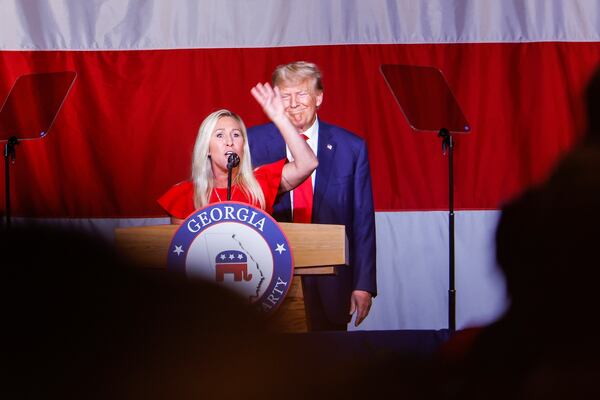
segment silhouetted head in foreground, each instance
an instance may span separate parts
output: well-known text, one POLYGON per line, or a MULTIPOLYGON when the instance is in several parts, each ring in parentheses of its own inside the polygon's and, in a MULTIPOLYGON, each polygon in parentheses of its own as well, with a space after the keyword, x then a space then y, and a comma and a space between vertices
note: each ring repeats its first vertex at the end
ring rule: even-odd
POLYGON ((283 396, 289 399, 320 398, 348 398, 350 384, 360 378, 361 369, 347 363, 343 366, 323 359, 310 348, 299 346, 292 348, 292 342, 267 330, 264 321, 251 310, 246 301, 215 286, 164 271, 154 271, 128 265, 116 257, 111 246, 81 232, 44 227, 24 227, 0 232, 0 251, 4 276, 1 281, 3 329, 1 355, 7 368, 9 384, 2 387, 3 398, 46 398, 51 397, 97 399, 165 399, 229 398, 262 399, 283 396))
POLYGON ((241 300, 211 285, 189 280, 166 272, 158 273, 127 266, 117 259, 109 246, 80 232, 30 226, 0 233, 0 253, 3 257, 2 302, 3 329, 2 356, 8 368, 10 385, 4 387, 8 394, 23 396, 98 398, 196 398, 217 393, 234 397, 246 392, 245 386, 252 388, 258 375, 256 355, 261 343, 256 318, 241 300))
POLYGON ((598 291, 600 273, 598 252, 600 232, 600 135, 597 112, 600 93, 600 68, 589 82, 586 93, 588 112, 588 132, 584 140, 560 161, 547 181, 528 190, 503 208, 496 235, 497 259, 506 281, 511 304, 507 314, 480 333, 454 381, 454 398, 521 398, 532 399, 591 398, 600 396, 600 347, 595 330, 595 316, 600 306, 598 291))

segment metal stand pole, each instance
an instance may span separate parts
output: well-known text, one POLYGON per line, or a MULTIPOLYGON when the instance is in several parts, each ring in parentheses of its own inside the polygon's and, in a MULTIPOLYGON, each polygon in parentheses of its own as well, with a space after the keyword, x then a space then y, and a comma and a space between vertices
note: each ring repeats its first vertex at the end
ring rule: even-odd
POLYGON ((448 312, 448 322, 450 334, 456 331, 456 300, 455 277, 455 248, 454 225, 454 200, 453 167, 453 156, 454 142, 451 134, 446 128, 442 128, 439 132, 438 136, 442 138, 442 149, 444 156, 448 151, 449 173, 449 258, 449 267, 448 312))
POLYGON ((5 145, 4 151, 5 165, 5 214, 6 228, 9 229, 11 228, 11 215, 10 192, 10 164, 15 162, 15 146, 19 143, 16 136, 10 137, 5 145))

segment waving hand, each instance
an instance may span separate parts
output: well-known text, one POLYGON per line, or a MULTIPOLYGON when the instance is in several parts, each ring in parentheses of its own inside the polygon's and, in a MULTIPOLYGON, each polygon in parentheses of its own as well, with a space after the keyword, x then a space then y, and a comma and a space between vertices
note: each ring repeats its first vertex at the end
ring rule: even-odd
POLYGON ((284 106, 280 94, 278 87, 272 88, 269 83, 263 84, 259 83, 251 89, 251 93, 256 100, 262 107, 266 115, 274 122, 282 117, 286 118, 284 106))
POLYGON ((314 153, 303 138, 298 133, 296 129, 288 118, 285 112, 285 108, 278 87, 272 88, 269 83, 263 84, 259 83, 251 89, 251 93, 256 100, 262 107, 265 113, 278 128, 283 138, 293 157, 293 161, 286 163, 283 168, 282 173, 282 179, 279 190, 283 192, 291 190, 296 187, 311 175, 318 165, 317 159, 314 153))

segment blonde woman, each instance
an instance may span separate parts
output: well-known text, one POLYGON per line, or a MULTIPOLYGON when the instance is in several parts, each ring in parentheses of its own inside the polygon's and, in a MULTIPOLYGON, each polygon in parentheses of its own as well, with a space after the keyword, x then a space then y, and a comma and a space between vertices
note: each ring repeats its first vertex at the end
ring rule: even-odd
POLYGON ((288 162, 286 158, 253 170, 248 144, 246 128, 241 118, 233 112, 224 109, 213 112, 203 121, 199 129, 194 147, 192 159, 192 179, 178 183, 158 199, 158 203, 170 215, 172 223, 180 223, 197 209, 212 203, 226 201, 227 195, 228 159, 232 152, 240 157, 239 165, 232 169, 231 200, 250 204, 271 213, 273 205, 278 194, 292 190, 307 178, 318 165, 316 156, 286 116, 283 102, 278 88, 273 89, 268 83, 262 84, 258 83, 251 91, 252 95, 262 107, 264 112, 278 128, 292 155, 293 161, 288 162))

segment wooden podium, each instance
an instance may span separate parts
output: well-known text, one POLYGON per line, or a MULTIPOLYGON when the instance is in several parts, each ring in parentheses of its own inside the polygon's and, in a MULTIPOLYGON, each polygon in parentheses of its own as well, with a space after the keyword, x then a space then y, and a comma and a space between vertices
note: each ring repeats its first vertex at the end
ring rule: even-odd
MULTIPOLYGON (((285 234, 291 247, 294 260, 294 276, 292 284, 284 302, 269 320, 269 327, 278 332, 307 332, 307 325, 300 279, 300 275, 326 275, 335 273, 335 267, 342 267, 348 263, 348 259, 345 229, 344 225, 278 223, 285 234)), ((168 250, 172 238, 179 225, 156 225, 154 226, 119 228, 115 228, 115 243, 118 253, 136 265, 146 268, 166 269, 168 250)))

